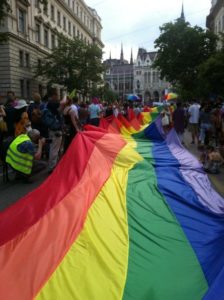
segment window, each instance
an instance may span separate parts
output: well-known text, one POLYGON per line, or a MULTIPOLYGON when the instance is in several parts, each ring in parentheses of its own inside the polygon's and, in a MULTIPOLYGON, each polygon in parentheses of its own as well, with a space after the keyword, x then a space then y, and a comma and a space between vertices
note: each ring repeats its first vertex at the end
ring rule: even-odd
POLYGON ((71 2, 70 4, 70 0, 68 0, 68 5, 70 8, 71 2))
POLYGON ((25 33, 26 25, 26 15, 25 11, 24 11, 20 9, 19 10, 18 26, 19 32, 24 33, 25 33))
POLYGON ((77 31, 77 35, 78 39, 80 37, 80 33, 78 29, 77 31))
POLYGON ((61 26, 61 16, 59 10, 57 13, 57 25, 60 26, 61 26))
POLYGON ((22 98, 24 98, 24 81, 22 78, 20 81, 20 93, 22 98))
POLYGON ((22 67, 24 66, 24 61, 23 56, 24 58, 23 52, 21 49, 19 52, 19 66, 22 67))
POLYGON ((63 28, 66 32, 66 19, 67 18, 63 17, 63 28))
POLYGON ((55 12, 54 7, 55 6, 51 5, 51 20, 54 21, 55 21, 55 12))
POLYGON ((48 15, 48 4, 44 4, 44 6, 43 11, 45 15, 48 15))
POLYGON ((72 9, 74 13, 75 11, 75 1, 73 1, 72 4, 72 9))
POLYGON ((26 94, 27 98, 30 98, 30 82, 28 79, 26 82, 26 94))
POLYGON ((47 47, 49 46, 48 39, 48 31, 46 28, 44 31, 44 46, 47 47))
POLYGON ((222 30, 224 33, 224 14, 222 17, 222 30))
POLYGON ((71 34, 71 23, 72 22, 68 21, 68 32, 70 36, 71 34))
POLYGON ((40 24, 36 24, 36 42, 40 43, 41 41, 41 35, 40 24))
POLYGON ((76 36, 76 29, 74 25, 73 27, 73 38, 77 37, 76 36))
POLYGON ((30 57, 29 53, 26 53, 25 56, 25 66, 28 67, 30 66, 30 57))
POLYGON ((51 36, 51 45, 52 47, 50 48, 54 49, 55 47, 55 36, 53 33, 51 36))
POLYGON ((40 68, 41 68, 42 65, 41 60, 42 59, 38 59, 37 64, 39 69, 40 68))

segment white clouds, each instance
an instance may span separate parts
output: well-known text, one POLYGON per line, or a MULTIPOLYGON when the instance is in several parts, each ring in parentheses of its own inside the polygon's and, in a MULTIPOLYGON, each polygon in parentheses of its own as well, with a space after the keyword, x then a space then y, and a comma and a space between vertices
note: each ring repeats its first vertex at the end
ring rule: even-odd
MULTIPOLYGON (((88 5, 96 9, 102 20, 103 31, 102 32, 102 39, 105 45, 104 51, 105 53, 104 57, 108 59, 111 50, 112 58, 118 58, 120 53, 120 46, 123 41, 125 58, 129 60, 131 48, 133 48, 134 56, 135 57, 138 47, 144 47, 149 50, 153 50, 154 46, 154 41, 159 35, 159 26, 167 22, 172 21, 180 16, 182 1, 180 0, 140 0, 136 1, 132 0, 84 0, 88 5)), ((184 7, 186 19, 193 25, 205 26, 206 15, 208 15, 211 4, 211 0, 196 1, 198 0, 184 0, 184 7)))

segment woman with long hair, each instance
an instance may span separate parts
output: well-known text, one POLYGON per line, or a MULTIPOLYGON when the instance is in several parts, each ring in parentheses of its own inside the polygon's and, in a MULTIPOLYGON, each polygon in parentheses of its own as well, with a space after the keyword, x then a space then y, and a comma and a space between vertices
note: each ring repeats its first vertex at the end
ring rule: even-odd
POLYGON ((64 153, 67 150, 70 144, 75 136, 80 130, 79 120, 78 120, 75 112, 72 108, 72 99, 68 98, 67 97, 65 104, 65 106, 63 110, 63 114, 65 126, 64 148, 64 153))

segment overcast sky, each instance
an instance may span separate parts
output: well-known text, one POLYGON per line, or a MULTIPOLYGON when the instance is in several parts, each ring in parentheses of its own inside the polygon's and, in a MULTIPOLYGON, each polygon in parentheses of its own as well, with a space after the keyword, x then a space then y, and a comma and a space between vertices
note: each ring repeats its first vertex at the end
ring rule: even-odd
MULTIPOLYGON (((130 59, 131 47, 133 50, 134 60, 136 57, 137 51, 139 47, 143 47, 149 51, 154 50, 154 40, 160 35, 159 26, 167 22, 172 21, 179 17, 181 12, 182 0, 102 0, 85 0, 86 4, 96 9, 98 14, 101 18, 103 27, 102 34, 102 40, 105 45, 104 52, 104 59, 109 58, 110 50, 112 58, 119 58, 120 55, 121 43, 123 43, 124 53, 124 57, 128 60, 130 59)), ((186 20, 190 22, 193 25, 198 25, 202 27, 205 27, 206 16, 208 15, 211 5, 211 0, 184 0, 184 8, 186 20)))

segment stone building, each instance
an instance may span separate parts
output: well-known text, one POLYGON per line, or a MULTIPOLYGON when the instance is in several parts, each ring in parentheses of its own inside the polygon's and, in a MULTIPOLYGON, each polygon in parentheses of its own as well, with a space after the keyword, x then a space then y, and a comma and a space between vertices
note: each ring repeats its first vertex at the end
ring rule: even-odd
POLYGON ((103 46, 101 39, 101 20, 95 9, 88 7, 83 0, 48 0, 47 6, 43 6, 39 0, 10 0, 11 10, 7 15, 0 25, 0 32, 4 32, 8 34, 8 41, 0 45, 0 96, 4 96, 8 90, 14 91, 17 97, 21 97, 30 100, 32 92, 39 92, 43 95, 46 91, 46 84, 34 78, 33 67, 40 63, 44 63, 44 59, 46 54, 50 53, 53 48, 57 46, 57 34, 60 33, 70 38, 77 37, 88 43, 96 43, 101 49, 103 46))
POLYGON ((104 65, 106 66, 105 79, 105 80, 107 84, 112 90, 118 94, 120 100, 121 99, 126 99, 127 95, 133 93, 133 57, 131 52, 130 64, 127 60, 124 59, 123 47, 121 45, 121 50, 120 59, 111 59, 111 57, 107 60, 104 61, 104 65))
MULTIPOLYGON (((209 14, 207 17, 206 24, 207 28, 208 28, 214 32, 215 34, 219 35, 220 33, 224 33, 224 0, 212 0, 212 6, 209 14)), ((218 44, 219 49, 222 45, 220 40, 218 43, 218 44)))
POLYGON ((169 88, 169 83, 165 81, 160 79, 160 72, 156 69, 151 66, 156 58, 157 52, 148 52, 143 48, 139 48, 136 60, 134 64, 134 93, 139 95, 144 101, 149 101, 151 100, 158 101, 164 97, 165 90, 169 88))
POLYGON ((207 16, 207 20, 206 24, 208 28, 212 30, 214 33, 218 34, 222 32, 224 32, 224 1, 222 0, 212 0, 212 5, 210 10, 210 14, 207 16))

